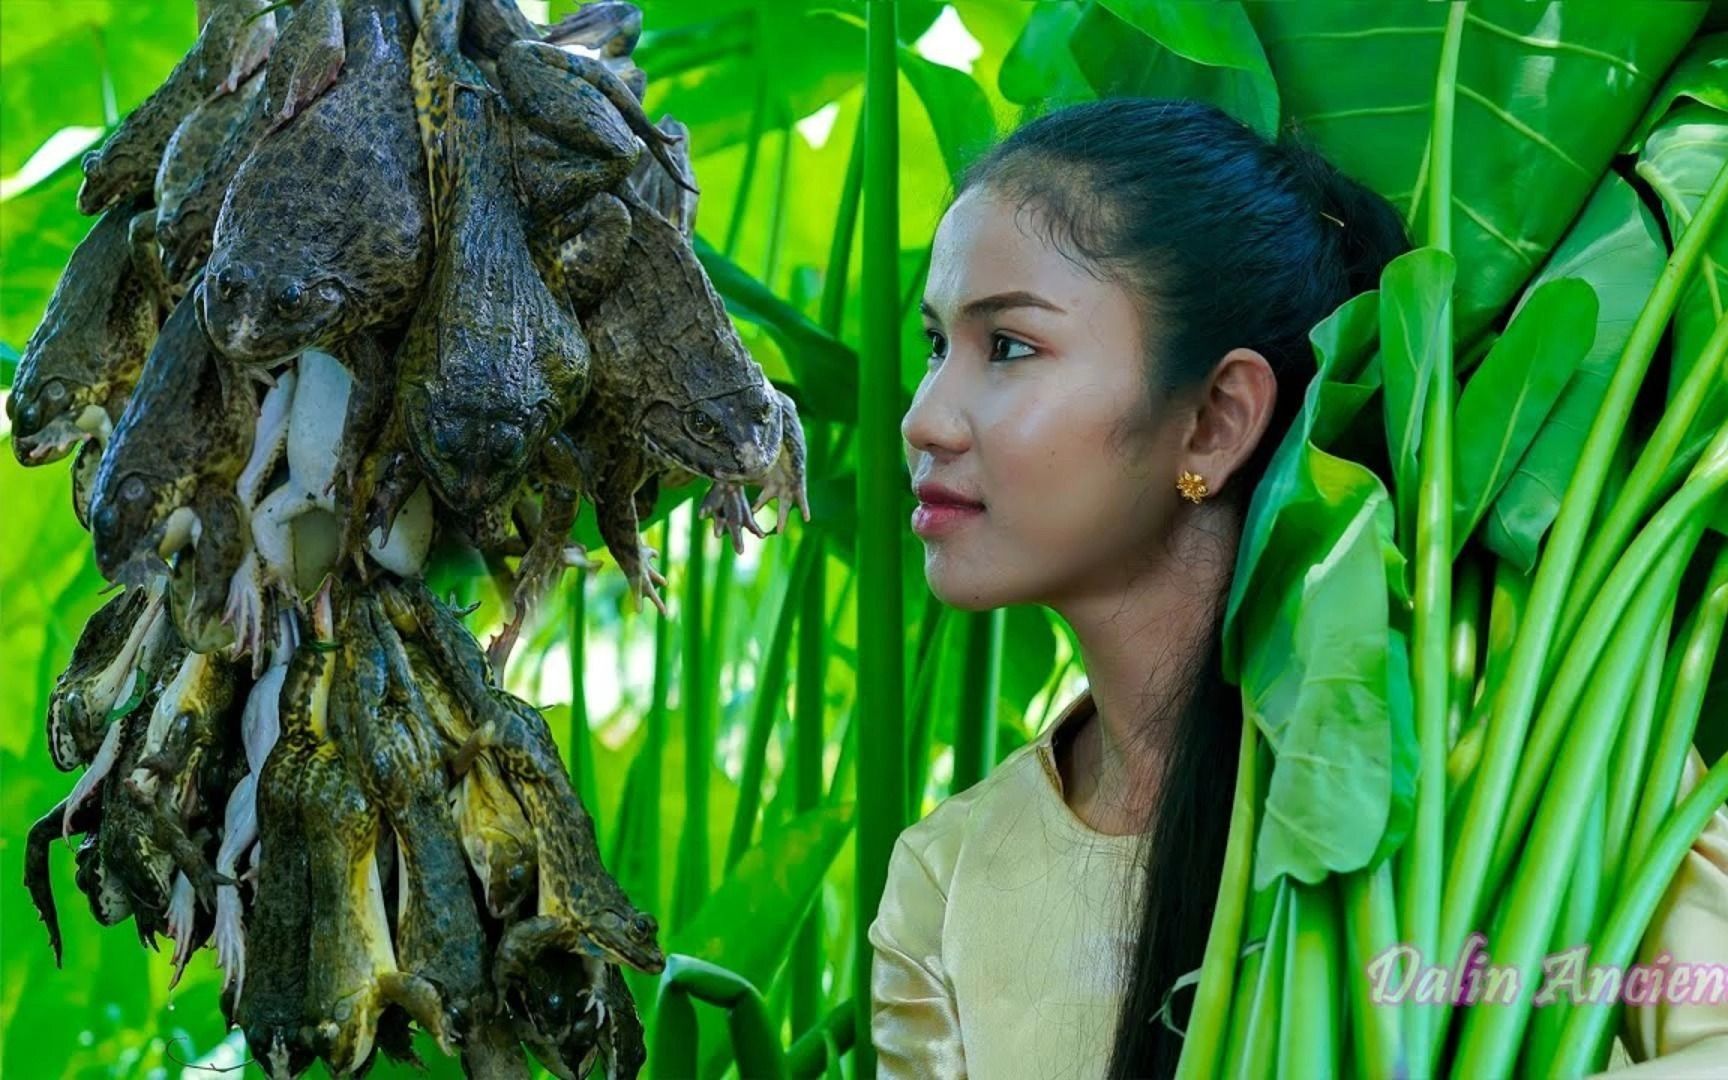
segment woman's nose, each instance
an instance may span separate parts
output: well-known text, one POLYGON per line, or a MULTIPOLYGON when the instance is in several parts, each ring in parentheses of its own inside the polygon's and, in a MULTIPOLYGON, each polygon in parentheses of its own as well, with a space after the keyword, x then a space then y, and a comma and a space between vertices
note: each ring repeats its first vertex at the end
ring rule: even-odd
POLYGON ((955 455, 968 447, 970 437, 969 424, 954 392, 953 378, 944 378, 944 368, 929 372, 920 384, 903 419, 901 428, 909 459, 920 453, 955 455))

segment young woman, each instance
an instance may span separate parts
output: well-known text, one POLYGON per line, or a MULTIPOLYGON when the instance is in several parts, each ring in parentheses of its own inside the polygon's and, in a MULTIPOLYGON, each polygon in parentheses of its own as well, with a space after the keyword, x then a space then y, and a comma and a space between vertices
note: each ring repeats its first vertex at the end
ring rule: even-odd
MULTIPOLYGON (((1200 965, 1222 864, 1242 718, 1238 693, 1219 674, 1219 631, 1246 507, 1314 372, 1308 331, 1353 294, 1376 287, 1383 266, 1411 246, 1396 209, 1297 141, 1269 142, 1216 108, 1186 101, 1115 99, 1058 111, 1022 127, 971 168, 937 231, 923 309, 931 345, 929 368, 903 424, 929 585, 944 602, 969 611, 1028 602, 1049 606, 1075 630, 1090 687, 1044 733, 901 835, 874 925, 873 1034, 883 1077, 1165 1077, 1174 1071, 1189 994, 1180 994, 1173 1028, 1155 1017, 1174 980, 1200 965)), ((1679 962, 1728 964, 1728 814, 1718 812, 1671 887, 1651 934, 1679 962)), ((1624 1075, 1728 1076, 1728 1000, 1716 1004, 1631 1006, 1623 1035, 1635 1057, 1665 1056, 1624 1075)))

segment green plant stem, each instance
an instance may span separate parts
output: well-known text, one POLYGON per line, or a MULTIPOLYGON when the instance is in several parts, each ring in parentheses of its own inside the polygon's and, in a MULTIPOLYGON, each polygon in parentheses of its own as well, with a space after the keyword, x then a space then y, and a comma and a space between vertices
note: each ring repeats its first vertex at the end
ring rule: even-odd
POLYGON ((767 747, 780 713, 785 694, 793 629, 811 567, 820 553, 820 537, 807 529, 803 534, 789 574, 777 619, 755 691, 754 711, 745 749, 739 784, 739 796, 729 836, 726 866, 729 871, 749 848, 762 799, 767 747))
POLYGON ((1299 1078, 1338 1076, 1342 1066, 1339 1005, 1346 999, 1339 985, 1337 959, 1340 954, 1337 901, 1330 876, 1314 886, 1297 883, 1292 885, 1282 1007, 1284 1011, 1279 1027, 1277 1076, 1299 1078))
POLYGON ((683 635, 681 702, 684 714, 685 818, 680 837, 679 859, 672 910, 675 928, 686 924, 698 911, 710 885, 708 798, 713 726, 710 721, 713 688, 708 673, 703 611, 706 545, 705 524, 698 516, 699 503, 689 503, 689 553, 685 573, 685 588, 681 614, 683 635))
POLYGON ((862 186, 864 155, 864 115, 862 110, 854 132, 830 246, 819 307, 819 323, 830 335, 838 337, 843 327, 848 275, 852 249, 858 221, 858 211, 862 186))
MULTIPOLYGON (((869 1031, 871 948, 866 932, 877 911, 893 846, 906 821, 901 544, 902 521, 897 511, 906 479, 900 432, 899 326, 894 308, 898 299, 898 69, 894 3, 873 0, 867 5, 866 28, 862 278, 863 326, 858 424, 857 557, 859 604, 856 728, 858 817, 853 979, 859 1031, 869 1031)), ((861 1080, 875 1077, 875 1054, 868 1038, 858 1041, 854 1074, 861 1080)))
POLYGON ((1657 426, 1640 453, 1631 474, 1603 521, 1592 530, 1589 546, 1577 572, 1562 614, 1557 640, 1564 643, 1571 636, 1588 603, 1640 521, 1663 492, 1660 485, 1711 392, 1728 380, 1728 314, 1718 320, 1714 330, 1683 382, 1665 406, 1657 426))
POLYGON ((689 956, 674 954, 668 957, 659 986, 653 1046, 656 1075, 675 1077, 697 1077, 700 1073, 697 1067, 698 1031, 692 998, 726 1009, 735 1058, 741 1076, 777 1080, 786 1076, 786 1062, 762 996, 750 982, 735 973, 689 956))
POLYGON ((820 1075, 828 1064, 837 1064, 837 1056, 853 1048, 856 1031, 855 1023, 856 1011, 853 1002, 849 999, 827 1012, 818 1025, 814 1024, 794 1029, 802 1032, 790 1046, 786 1056, 788 1071, 795 1080, 820 1075))
POLYGON ((1371 963, 1398 943, 1397 906, 1392 858, 1383 860, 1377 866, 1341 876, 1340 884, 1348 960, 1344 973, 1344 1000, 1348 1006, 1356 1075, 1364 1077, 1396 1076, 1405 1071, 1404 1033, 1409 1009, 1421 1007, 1402 1000, 1397 1007, 1374 999, 1375 982, 1368 975, 1371 963))
MULTIPOLYGON (((1409 877, 1399 882, 1400 927, 1420 955, 1433 956, 1439 940, 1441 891, 1444 879, 1448 729, 1452 676, 1448 653, 1452 617, 1453 445, 1456 386, 1453 350, 1453 298, 1449 294, 1434 327, 1430 349, 1435 358, 1424 412, 1415 543, 1415 603, 1411 647, 1415 723, 1419 754, 1415 816, 1402 869, 1409 877)), ((1451 254, 1454 123, 1458 65, 1466 11, 1465 3, 1451 3, 1442 40, 1429 145, 1431 149, 1428 244, 1451 254)), ((1438 1026, 1431 1010, 1409 1009, 1405 1017, 1416 1060, 1425 1068, 1437 1042, 1432 1033, 1438 1026)))
POLYGON ((1455 1066, 1457 1076, 1483 1077, 1510 1076, 1533 1002, 1534 973, 1540 971, 1540 956, 1550 941, 1565 893, 1553 883, 1566 880, 1577 851, 1593 791, 1598 788, 1628 700, 1662 613, 1702 531, 1701 523, 1667 534, 1659 559, 1623 618, 1614 619, 1612 650, 1604 662, 1594 665, 1583 702, 1570 715, 1569 732, 1530 831, 1518 874, 1509 884, 1497 938, 1489 943, 1492 963, 1523 975, 1513 1000, 1483 1003, 1466 1011, 1455 1066))
POLYGON ((1632 603, 1632 595, 1648 568, 1656 563, 1672 537, 1688 534, 1696 545, 1707 515, 1728 481, 1728 423, 1724 425, 1692 476, 1664 505, 1640 533, 1596 597, 1563 662, 1524 749, 1499 843, 1494 846, 1487 884, 1499 883, 1552 765, 1557 744, 1573 725, 1573 706, 1584 689, 1619 615, 1632 603))
POLYGON ((572 689, 569 738, 572 778, 580 798, 598 827, 600 812, 598 801, 598 788, 585 690, 586 595, 587 571, 577 566, 569 587, 569 666, 572 689))
MULTIPOLYGON (((1669 816, 1651 844, 1650 849, 1623 884, 1604 927, 1595 940, 1590 959, 1591 964, 1622 969, 1632 959, 1656 909, 1686 855, 1713 816, 1728 800, 1728 754, 1724 754, 1669 816)), ((1573 1077, 1586 1073, 1610 1035, 1610 1022, 1620 1011, 1616 1001, 1581 1003, 1570 1015, 1547 1073, 1551 1077, 1573 1077)))
MULTIPOLYGON (((817 526, 806 525, 804 541, 815 548, 808 579, 800 595, 795 683, 793 780, 796 809, 802 814, 821 805, 824 791, 825 689, 826 647, 824 629, 827 560, 824 535, 817 526)), ((798 931, 792 962, 793 971, 792 1030, 805 1031, 813 1025, 825 999, 821 978, 825 960, 822 946, 823 908, 819 895, 798 931)), ((853 1018, 848 1004, 847 1020, 853 1018)))
POLYGON ((1643 787, 1626 846, 1624 865, 1632 868, 1642 863, 1659 829, 1671 812, 1694 736, 1728 618, 1728 543, 1719 547, 1702 596, 1681 636, 1685 646, 1676 652, 1678 664, 1643 787))
POLYGON ((958 613, 930 595, 918 635, 914 677, 910 700, 911 729, 907 742, 907 767, 908 821, 921 818, 931 752, 935 692, 943 666, 944 652, 942 645, 958 613))
POLYGON ((956 734, 950 795, 958 793, 978 782, 994 768, 997 742, 997 718, 1005 609, 997 608, 988 611, 968 613, 964 618, 967 639, 962 672, 962 690, 955 718, 956 734))
POLYGON ((1614 748, 1606 778, 1606 794, 1602 827, 1605 849, 1601 859, 1601 888, 1611 897, 1621 873, 1632 816, 1641 794, 1656 716, 1665 683, 1675 667, 1668 662, 1673 621, 1679 600, 1677 596, 1670 599, 1642 668, 1632 706, 1614 748))
MULTIPOLYGON (((1616 442, 1622 435, 1651 359, 1685 285, 1703 254, 1706 240, 1728 202, 1728 168, 1719 173, 1665 267, 1634 326, 1590 431, 1546 542, 1502 686, 1491 713, 1484 752, 1447 869, 1439 956, 1457 956, 1484 907, 1495 846, 1503 831, 1519 831, 1505 821, 1510 794, 1520 762, 1552 640, 1616 442)), ((1430 1073, 1438 1037, 1428 1045, 1421 1067, 1430 1073)))
POLYGON ((1243 721, 1231 818, 1218 892, 1203 958, 1201 973, 1184 1038, 1176 1080, 1194 1080, 1216 1076, 1225 1054, 1232 1006, 1231 997, 1236 978, 1252 884, 1252 866, 1261 784, 1260 751, 1257 726, 1250 720, 1243 721))
POLYGON ((1236 991, 1238 1005, 1232 1011, 1230 1044, 1224 1075, 1241 1080, 1263 1080, 1276 1074, 1285 962, 1288 950, 1291 879, 1283 875, 1272 888, 1268 910, 1264 893, 1254 896, 1250 921, 1255 937, 1264 944, 1252 953, 1246 953, 1236 991))
POLYGON ((763 134, 766 128, 769 75, 767 67, 763 66, 760 70, 754 107, 746 143, 746 150, 722 251, 729 260, 734 256, 746 216, 763 134))
POLYGON ((1479 650, 1487 584, 1480 559, 1466 556, 1459 565, 1457 582, 1453 594, 1453 624, 1448 651, 1451 670, 1447 725, 1447 744, 1450 750, 1469 726, 1472 713, 1472 695, 1477 679, 1476 665, 1479 650))

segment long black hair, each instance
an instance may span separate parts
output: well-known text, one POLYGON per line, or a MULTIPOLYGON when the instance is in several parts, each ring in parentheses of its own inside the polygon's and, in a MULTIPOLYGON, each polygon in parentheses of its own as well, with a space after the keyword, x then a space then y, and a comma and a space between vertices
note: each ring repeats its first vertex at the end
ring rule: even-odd
MULTIPOLYGON (((1215 501, 1242 519, 1260 478, 1298 410, 1315 367, 1308 332, 1350 297, 1376 287, 1385 264, 1412 246, 1400 214, 1386 199, 1337 169, 1292 128, 1273 141, 1211 104, 1183 99, 1118 98, 1062 108, 1023 125, 972 164, 957 184, 957 194, 978 185, 1031 211, 1053 245, 1099 277, 1121 283, 1139 300, 1142 326, 1156 329, 1144 344, 1150 403, 1199 387, 1230 348, 1249 347, 1265 356, 1280 386, 1270 423, 1252 455, 1215 501)), ((1188 667, 1185 689, 1159 710, 1175 720, 1151 819, 1138 860, 1141 882, 1136 942, 1123 961, 1124 987, 1108 1071, 1111 1078, 1172 1076, 1182 1047, 1177 1031, 1155 1017, 1177 977, 1200 966, 1221 876, 1243 717, 1239 690, 1225 683, 1220 666, 1221 595, 1209 640, 1188 667)), ((1191 993, 1172 1002, 1170 1023, 1185 1027, 1191 993)))

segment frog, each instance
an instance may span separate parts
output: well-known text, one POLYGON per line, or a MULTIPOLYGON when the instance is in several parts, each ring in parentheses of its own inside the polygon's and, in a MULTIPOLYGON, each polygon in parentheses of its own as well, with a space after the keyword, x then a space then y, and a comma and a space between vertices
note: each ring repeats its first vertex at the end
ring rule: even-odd
POLYGON ((537 913, 510 925, 498 945, 494 979, 502 990, 515 985, 532 966, 534 955, 549 949, 606 956, 653 974, 665 967, 654 918, 637 910, 600 859, 593 821, 572 788, 558 755, 557 746, 538 711, 493 683, 485 656, 458 617, 435 598, 422 582, 410 579, 387 585, 387 602, 411 613, 423 642, 448 684, 476 726, 451 760, 451 773, 461 779, 481 752, 489 754, 527 814, 537 856, 537 913))
POLYGON ((370 597, 355 600, 343 648, 351 669, 332 701, 332 710, 367 792, 397 838, 396 964, 434 986, 440 1007, 446 1053, 454 1043, 465 1043, 479 1012, 489 1010, 482 952, 484 938, 469 883, 462 845, 446 801, 443 752, 396 631, 370 597))
POLYGON ((215 226, 226 195, 238 171, 259 143, 334 84, 346 59, 346 39, 339 19, 332 23, 331 0, 317 0, 285 20, 268 59, 261 88, 245 104, 240 118, 205 164, 185 185, 167 192, 158 200, 155 230, 165 272, 172 281, 187 280, 206 263, 211 251, 215 226))
POLYGON ((245 78, 263 64, 276 40, 276 21, 270 0, 218 0, 203 23, 194 45, 148 98, 125 117, 100 147, 85 154, 81 162, 84 178, 77 197, 78 210, 87 216, 100 213, 122 200, 149 193, 169 139, 184 117, 209 97, 233 93, 245 78))
POLYGON ((724 485, 765 482, 757 507, 774 497, 796 503, 808 521, 802 473, 802 429, 785 421, 797 411, 789 398, 770 383, 742 345, 720 299, 682 232, 628 189, 618 193, 631 218, 630 244, 621 275, 583 323, 594 349, 590 392, 583 406, 562 429, 567 441, 545 457, 550 474, 594 502, 598 528, 640 606, 644 599, 666 612, 655 588, 665 580, 648 572, 638 525, 637 493, 651 478, 664 471, 682 469, 724 485))
POLYGON ((426 175, 408 78, 412 26, 400 0, 340 0, 346 30, 346 62, 338 81, 285 125, 261 140, 233 176, 215 223, 202 312, 214 345, 239 364, 268 364, 311 348, 327 349, 364 332, 398 328, 415 309, 433 257, 426 175))
MULTIPOLYGON (((233 93, 210 98, 187 115, 170 138, 153 183, 154 205, 133 218, 131 232, 136 264, 150 282, 165 315, 184 293, 188 281, 170 278, 159 246, 158 225, 162 207, 177 206, 219 155, 224 144, 238 131, 266 79, 262 68, 246 78, 233 93)), ((183 272, 194 268, 179 267, 183 272)))
POLYGON ((228 710, 237 693, 241 674, 236 664, 217 655, 188 651, 178 670, 160 696, 150 716, 143 749, 136 767, 122 782, 123 791, 137 803, 151 824, 150 831, 157 845, 170 854, 206 909, 214 909, 216 885, 223 882, 206 860, 202 846, 188 831, 208 800, 205 793, 220 790, 233 761, 228 710))
POLYGON ((459 515, 473 516, 508 499, 520 486, 540 444, 580 402, 586 390, 588 347, 578 326, 548 291, 532 261, 519 202, 508 180, 507 150, 500 137, 502 105, 458 47, 461 0, 426 0, 412 55, 415 98, 428 162, 437 250, 431 278, 407 329, 398 358, 397 399, 408 443, 434 495, 459 515))
POLYGON ((125 784, 145 752, 145 738, 150 716, 139 711, 115 723, 122 733, 115 765, 104 781, 102 793, 103 813, 97 848, 102 869, 126 893, 139 936, 146 944, 153 944, 154 936, 164 928, 175 864, 171 853, 157 844, 151 815, 141 803, 128 795, 125 784))
MULTIPOLYGON (((62 966, 63 948, 49 865, 51 841, 64 833, 68 807, 64 798, 33 823, 26 835, 24 858, 25 872, 24 883, 47 933, 57 969, 62 966)), ((100 826, 101 803, 88 803, 73 814, 70 829, 75 833, 90 834, 100 826)))
POLYGON ((204 285, 201 277, 164 325, 129 404, 122 415, 100 465, 91 502, 92 537, 98 568, 108 580, 134 581, 166 568, 164 560, 188 544, 232 554, 235 572, 242 549, 242 512, 235 486, 255 437, 259 407, 254 380, 232 371, 211 346, 197 318, 197 295, 204 285))
POLYGON ((145 280, 134 270, 129 224, 142 203, 127 200, 104 213, 76 246, 50 298, 42 320, 25 344, 5 407, 12 429, 13 452, 22 465, 41 465, 64 458, 75 446, 95 438, 100 452, 140 377, 158 329, 156 311, 145 280))
POLYGON ((309 763, 327 719, 329 690, 336 663, 328 618, 312 626, 293 650, 284 668, 279 699, 279 734, 268 751, 256 782, 256 812, 258 831, 257 882, 243 937, 244 965, 226 986, 222 1008, 242 1030, 253 1055, 272 1077, 296 1076, 308 1067, 316 1054, 302 1033, 312 941, 311 851, 301 807, 315 797, 307 785, 309 763))
POLYGON ((153 674, 146 665, 159 651, 168 628, 162 619, 163 583, 157 580, 153 587, 121 590, 88 619, 68 663, 50 691, 47 713, 47 741, 55 766, 65 772, 91 761, 103 740, 110 712, 127 701, 153 674))
MULTIPOLYGON (((515 180, 522 200, 539 234, 558 218, 582 212, 587 202, 619 186, 638 166, 643 145, 674 185, 696 191, 679 162, 673 137, 651 124, 633 92, 600 60, 538 41, 520 40, 501 51, 496 66, 497 81, 509 108, 507 130, 512 146, 515 180)), ((622 245, 623 235, 604 234, 617 247, 622 245)))
POLYGON ((600 1028, 599 1050, 606 1080, 634 1080, 646 1062, 647 1056, 644 1028, 620 968, 615 964, 606 964, 601 984, 594 993, 605 1017, 600 1028))
POLYGON ((599 1043, 603 1014, 596 1006, 595 992, 602 977, 603 963, 595 958, 550 952, 529 972, 523 984, 509 995, 515 1033, 549 1072, 561 1080, 571 1080, 588 1075, 599 1056, 599 1043))
MULTIPOLYGON (((502 921, 512 919, 533 892, 536 877, 535 856, 528 822, 520 804, 489 757, 480 754, 449 794, 449 809, 454 818, 461 843, 481 887, 483 901, 491 918, 502 921)), ((455 754, 473 732, 473 724, 421 641, 409 637, 400 639, 407 663, 445 757, 455 754)))

